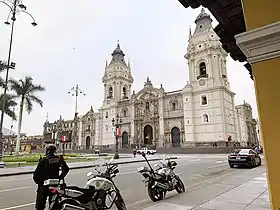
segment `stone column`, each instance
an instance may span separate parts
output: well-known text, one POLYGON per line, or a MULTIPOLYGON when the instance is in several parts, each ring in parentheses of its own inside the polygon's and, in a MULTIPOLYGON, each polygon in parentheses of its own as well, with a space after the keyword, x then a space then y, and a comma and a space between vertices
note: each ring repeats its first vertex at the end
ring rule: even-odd
POLYGON ((164 139, 164 101, 162 97, 160 100, 159 98, 159 105, 158 109, 159 113, 159 140, 158 145, 159 147, 163 147, 164 139))

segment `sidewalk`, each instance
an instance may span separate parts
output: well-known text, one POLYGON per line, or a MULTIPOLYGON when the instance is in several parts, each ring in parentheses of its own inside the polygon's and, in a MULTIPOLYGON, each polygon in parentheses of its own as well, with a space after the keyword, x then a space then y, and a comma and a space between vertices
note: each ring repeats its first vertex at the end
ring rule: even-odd
POLYGON ((269 197, 267 187, 266 175, 265 173, 260 176, 255 178, 250 181, 243 184, 221 195, 220 195, 213 199, 201 205, 197 208, 193 208, 196 210, 203 210, 214 209, 221 210, 219 209, 236 210, 240 209, 249 210, 262 210, 269 209, 269 197))
POLYGON ((237 175, 233 175, 215 182, 206 184, 196 190, 191 190, 191 191, 181 195, 176 195, 169 198, 157 204, 147 207, 141 210, 166 210, 170 209, 177 210, 266 210, 270 209, 269 197, 267 187, 266 175, 265 171, 258 168, 254 171, 250 170, 243 173, 237 175))
MULTIPOLYGON (((37 166, 23 166, 25 167, 7 168, 0 168, 0 177, 5 176, 21 175, 26 174, 32 174, 34 171, 36 167, 37 166)), ((68 163, 69 168, 73 170, 73 169, 77 169, 88 168, 95 166, 96 162, 94 161, 89 161, 87 162, 80 162, 68 163)), ((137 156, 134 158, 127 158, 129 157, 119 159, 114 161, 113 163, 120 164, 126 164, 133 163, 144 162, 145 161, 143 157, 141 156, 137 156)), ((147 157, 149 161, 158 161, 162 159, 162 157, 160 156, 149 156, 147 157)), ((171 157, 171 159, 178 159, 175 157, 171 157)), ((108 161, 110 160, 106 160, 106 162, 108 161)))

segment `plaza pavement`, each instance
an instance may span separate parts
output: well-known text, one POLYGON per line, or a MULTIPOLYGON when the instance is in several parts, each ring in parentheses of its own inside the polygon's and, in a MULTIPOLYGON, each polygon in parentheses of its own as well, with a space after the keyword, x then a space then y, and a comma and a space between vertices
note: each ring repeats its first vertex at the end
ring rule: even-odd
MULTIPOLYGON (((168 209, 177 210, 186 210, 190 209, 199 210, 208 210, 213 209, 222 210, 237 210, 241 209, 252 210, 250 209, 260 210, 269 209, 267 190, 264 165, 253 169, 237 168, 232 169, 228 166, 227 159, 227 155, 179 155, 177 161, 179 166, 174 170, 182 179, 186 187, 186 193, 179 195, 175 192, 168 192, 165 200, 155 203, 148 198, 147 191, 142 180, 142 176, 137 172, 137 168, 147 163, 141 162, 119 165, 120 174, 115 178, 115 182, 120 189, 127 205, 127 210, 164 210, 168 209)), ((0 210, 9 210, 13 209, 24 210, 34 209, 34 203, 36 187, 32 180, 32 174, 24 175, 0 177, 0 210)), ((92 170, 91 168, 71 170, 65 181, 70 184, 81 186, 85 184, 87 178, 86 173, 92 170)))

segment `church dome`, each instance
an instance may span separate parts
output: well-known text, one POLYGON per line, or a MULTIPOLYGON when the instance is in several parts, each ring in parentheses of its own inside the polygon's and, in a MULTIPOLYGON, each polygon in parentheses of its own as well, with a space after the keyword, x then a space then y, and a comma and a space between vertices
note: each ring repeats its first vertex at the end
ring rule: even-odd
POLYGON ((116 48, 111 55, 113 56, 117 54, 119 54, 123 56, 125 56, 125 55, 121 49, 119 43, 118 43, 116 48))
POLYGON ((205 12, 205 10, 203 7, 200 13, 197 17, 195 21, 195 23, 197 23, 201 20, 205 18, 207 18, 211 20, 212 22, 212 20, 209 14, 205 12))

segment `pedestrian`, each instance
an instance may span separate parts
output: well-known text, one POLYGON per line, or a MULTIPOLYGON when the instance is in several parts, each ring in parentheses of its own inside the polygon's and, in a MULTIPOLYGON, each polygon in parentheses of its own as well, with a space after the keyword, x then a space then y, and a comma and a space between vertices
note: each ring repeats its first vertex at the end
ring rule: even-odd
POLYGON ((136 149, 133 149, 133 153, 135 159, 136 156, 136 149))
POLYGON ((62 156, 59 156, 55 155, 56 151, 56 146, 51 144, 46 147, 46 152, 45 157, 42 158, 39 162, 33 174, 33 178, 34 182, 38 185, 37 192, 35 208, 37 210, 44 210, 46 205, 46 201, 48 196, 48 187, 47 187, 43 185, 45 180, 52 179, 58 179, 62 180, 68 173, 69 172, 69 168, 62 156), (61 167, 62 172, 59 175, 59 171, 61 167))

